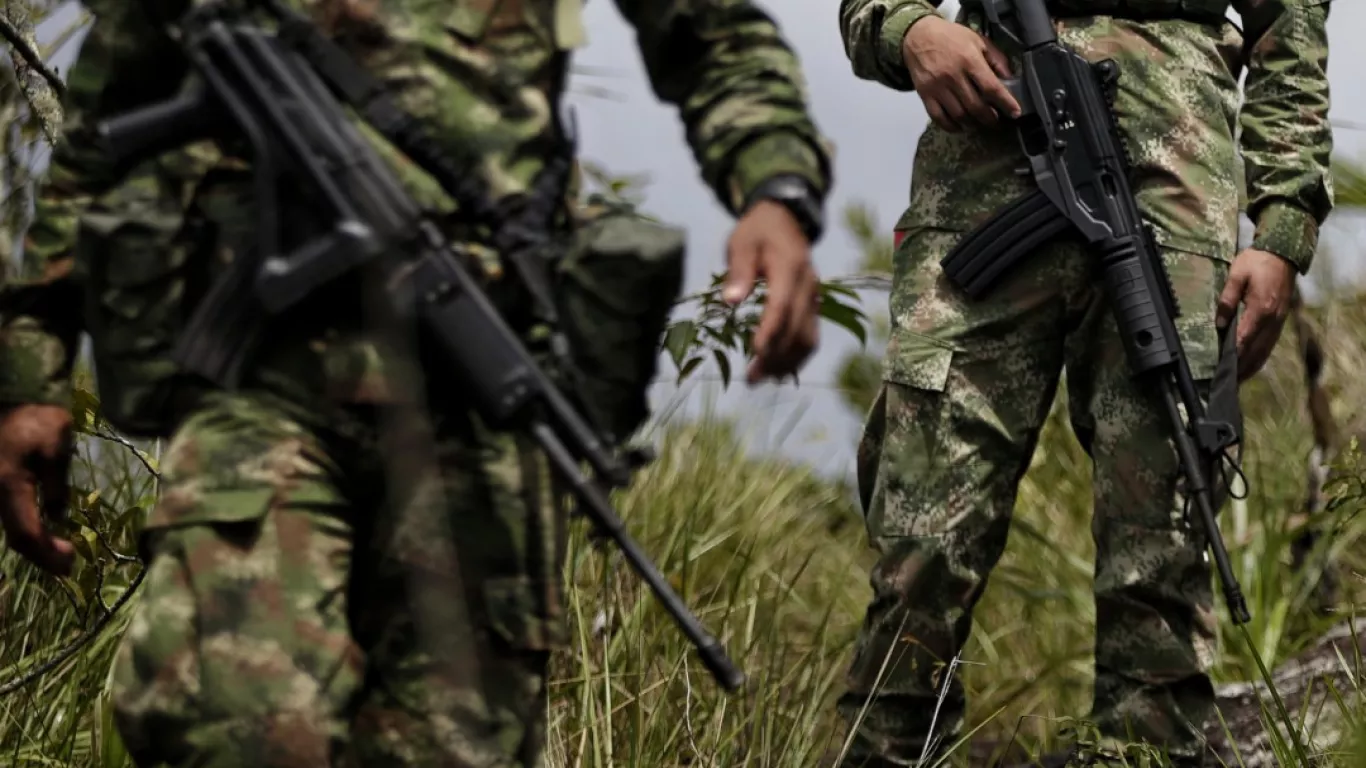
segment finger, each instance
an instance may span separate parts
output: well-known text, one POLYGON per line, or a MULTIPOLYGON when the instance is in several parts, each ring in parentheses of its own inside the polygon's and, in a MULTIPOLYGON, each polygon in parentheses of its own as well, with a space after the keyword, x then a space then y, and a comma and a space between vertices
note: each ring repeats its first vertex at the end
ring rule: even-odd
MULTIPOLYGON (((783 337, 790 319, 790 306, 794 298, 794 290, 798 276, 788 262, 781 267, 768 270, 766 275, 768 280, 765 307, 754 335, 753 346, 755 356, 762 372, 768 372, 773 358, 780 356, 783 351, 775 348, 775 342, 783 337)), ((769 251, 774 245, 765 245, 760 258, 769 259, 773 256, 769 251)))
POLYGON ((751 295, 755 286, 759 268, 758 247, 752 238, 738 234, 733 235, 728 246, 728 268, 722 296, 725 301, 733 305, 738 305, 751 295))
POLYGON ((820 281, 814 270, 806 267, 800 281, 801 287, 795 294, 791 313, 781 342, 774 344, 764 363, 766 367, 765 374, 783 382, 787 376, 795 376, 814 350, 819 336, 820 281))
MULTIPOLYGON (((1246 277, 1240 273, 1232 273, 1229 277, 1217 301, 1216 316, 1216 326, 1221 330, 1228 327, 1236 313, 1245 291, 1246 283, 1246 277)), ((1247 317, 1239 326, 1247 327, 1247 317)), ((1242 334, 1240 328, 1239 341, 1241 342, 1242 334)))
POLYGON ((1250 377, 1260 370, 1269 359, 1279 338, 1285 319, 1285 313, 1258 307, 1255 311, 1250 311, 1246 314, 1251 316, 1251 320, 1239 323, 1240 349, 1239 379, 1243 380, 1250 377))
POLYGON ((1005 114, 1012 118, 1018 118, 1021 112, 1021 108, 999 77, 986 65, 979 62, 969 73, 974 83, 988 103, 1002 114, 1005 114))
POLYGON ((985 37, 980 37, 983 44, 982 52, 987 63, 998 77, 1007 78, 1013 75, 1008 57, 993 43, 985 37))
POLYGON ((938 99, 943 109, 947 119, 953 127, 954 131, 961 130, 966 114, 962 105, 954 93, 947 89, 939 94, 938 99))
POLYGON ((796 283, 799 287, 794 292, 788 305, 787 319, 780 332, 770 345, 765 361, 767 375, 781 380, 796 371, 810 353, 810 327, 818 322, 819 283, 811 269, 805 267, 799 272, 796 283))
POLYGON ((1238 381, 1244 381, 1250 378, 1260 371, 1269 359, 1280 334, 1261 331, 1250 334, 1242 346, 1238 359, 1238 381))
POLYGON ((984 100, 975 83, 968 74, 963 74, 954 80, 954 92, 965 112, 973 118, 979 125, 995 125, 998 121, 998 116, 984 100))
POLYGON ((957 126, 950 120, 938 100, 930 97, 924 97, 924 102, 927 113, 933 123, 948 131, 953 132, 957 130, 957 126))
POLYGON ((9 547, 35 565, 54 574, 63 575, 69 573, 74 554, 71 544, 54 537, 44 528, 37 506, 37 487, 33 475, 25 470, 14 470, 0 477, 0 494, 4 495, 0 502, 8 507, 9 514, 0 515, 0 522, 3 526, 9 547))

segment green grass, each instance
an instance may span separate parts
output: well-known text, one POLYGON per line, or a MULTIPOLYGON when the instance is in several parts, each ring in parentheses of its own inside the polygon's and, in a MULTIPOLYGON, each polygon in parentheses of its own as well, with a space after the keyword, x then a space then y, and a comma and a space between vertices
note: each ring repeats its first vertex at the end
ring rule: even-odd
MULTIPOLYGON (((666 616, 614 551, 591 546, 577 525, 567 569, 573 645, 553 660, 548 763, 556 768, 611 766, 818 766, 837 756, 844 735, 833 711, 868 596, 867 571, 872 559, 851 491, 782 461, 754 457, 731 427, 718 420, 666 426, 659 458, 617 502, 630 527, 710 630, 719 636, 750 677, 744 692, 723 696, 666 616)), ((984 597, 959 671, 970 695, 969 727, 980 741, 1015 741, 1031 753, 1060 746, 1059 732, 1090 707, 1093 618, 1089 465, 1057 409, 1022 486, 1010 543, 984 597)), ((1305 490, 1305 460, 1310 447, 1301 370, 1289 332, 1267 371, 1243 389, 1250 438, 1244 465, 1254 487, 1241 512, 1226 506, 1222 524, 1254 617, 1249 627, 1256 654, 1227 622, 1222 627, 1215 673, 1220 682, 1258 679, 1257 654, 1270 669, 1305 649, 1333 623, 1350 615, 1366 565, 1366 520, 1359 516, 1366 467, 1350 465, 1323 545, 1345 573, 1340 613, 1325 618, 1312 612, 1315 570, 1291 573, 1289 552, 1305 490)), ((83 545, 92 558, 68 584, 39 575, 9 553, 0 557, 0 686, 28 674, 101 620, 101 605, 115 602, 139 568, 111 554, 129 555, 138 514, 155 492, 143 464, 114 442, 89 439, 84 448, 80 485, 101 491, 94 503, 83 492, 80 515, 104 535, 83 545)), ((109 720, 106 685, 125 610, 76 653, 0 699, 0 765, 122 766, 128 764, 109 720)), ((1366 340, 1351 329, 1366 327, 1366 309, 1340 302, 1317 314, 1329 346, 1327 382, 1345 424, 1366 399, 1366 340)), ((1328 696, 1340 737, 1306 739, 1306 751, 1330 751, 1333 766, 1366 765, 1366 717, 1353 684, 1328 696)), ((1300 766, 1286 721, 1306 718, 1297 710, 1282 718, 1269 697, 1264 703, 1280 765, 1300 766)), ((966 764, 966 745, 951 762, 966 764)))

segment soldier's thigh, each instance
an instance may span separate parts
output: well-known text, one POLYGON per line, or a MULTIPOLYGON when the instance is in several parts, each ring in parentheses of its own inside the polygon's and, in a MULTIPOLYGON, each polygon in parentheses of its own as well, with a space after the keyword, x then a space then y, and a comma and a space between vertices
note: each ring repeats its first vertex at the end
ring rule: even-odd
POLYGON ((146 582, 116 663, 114 701, 120 730, 134 755, 144 764, 298 766, 326 765, 344 737, 345 708, 360 685, 363 659, 348 630, 346 592, 352 542, 345 511, 307 434, 276 414, 238 399, 199 411, 173 438, 165 461, 162 498, 149 523, 146 545, 151 557, 146 582))
POLYGON ((1020 467, 1028 461, 1038 432, 1044 422, 1062 366, 1062 340, 1075 298, 1087 283, 1087 263, 1077 249, 1056 244, 1043 248, 1005 275, 994 289, 975 302, 949 283, 938 263, 962 236, 959 232, 919 227, 909 232, 894 254, 894 282, 890 304, 892 325, 883 368, 883 392, 870 415, 860 450, 860 478, 873 539, 943 534, 963 519, 962 509, 971 509, 979 528, 1011 505, 1020 467))

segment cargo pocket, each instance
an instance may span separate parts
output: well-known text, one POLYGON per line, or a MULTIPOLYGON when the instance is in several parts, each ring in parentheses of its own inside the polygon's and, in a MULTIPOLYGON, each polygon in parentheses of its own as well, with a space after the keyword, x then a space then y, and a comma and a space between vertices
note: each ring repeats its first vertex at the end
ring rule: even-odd
POLYGON ((341 507, 346 501, 334 482, 336 468, 323 445, 282 406, 262 395, 213 392, 205 395, 199 407, 183 421, 170 441, 162 462, 162 492, 147 527, 170 527, 198 524, 257 522, 275 507, 306 507, 316 510, 341 507))
POLYGON ((904 537, 934 534, 937 517, 934 510, 951 476, 941 441, 946 436, 952 409, 946 394, 955 350, 949 343, 900 328, 891 333, 883 365, 883 390, 860 445, 860 493, 864 506, 868 532, 873 541, 886 542, 904 537))
POLYGON ((883 380, 904 387, 940 393, 945 390, 955 349, 948 343, 923 334, 905 330, 894 330, 890 335, 886 350, 883 368, 883 380))
POLYGON ((562 623, 546 617, 540 607, 542 598, 532 580, 528 576, 491 577, 484 581, 483 588, 486 618, 490 631, 510 647, 521 650, 547 651, 555 649, 567 642, 567 635, 562 623))
POLYGON ((1179 312, 1175 324, 1194 379, 1198 381, 1209 381, 1214 377, 1221 358, 1221 337, 1216 326, 1217 301, 1227 278, 1229 266, 1226 262, 1201 253, 1167 246, 1161 249, 1179 312))

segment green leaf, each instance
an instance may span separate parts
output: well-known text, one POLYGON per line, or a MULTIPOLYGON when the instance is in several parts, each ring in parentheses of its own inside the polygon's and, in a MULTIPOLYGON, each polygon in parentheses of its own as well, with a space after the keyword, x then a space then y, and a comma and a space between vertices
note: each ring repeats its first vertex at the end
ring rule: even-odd
POLYGON ((693 357, 684 365, 680 368, 677 380, 678 384, 682 382, 702 363, 702 357, 693 357))
POLYGON ((864 321, 866 316, 858 307, 832 299, 825 299, 820 304, 820 316, 846 329, 858 339, 861 346, 867 347, 867 329, 864 321))
POLYGON ((721 350, 713 350, 713 356, 717 364, 723 383, 723 387, 728 388, 730 383, 731 371, 730 363, 725 353, 721 350))
POLYGON ((697 326, 693 321, 684 320, 671 325, 666 334, 664 345, 676 366, 682 368, 683 361, 690 349, 697 344, 697 326))
POLYGON ((78 432, 90 432, 98 425, 99 399, 95 394, 83 387, 73 387, 71 411, 73 420, 73 429, 78 432))

